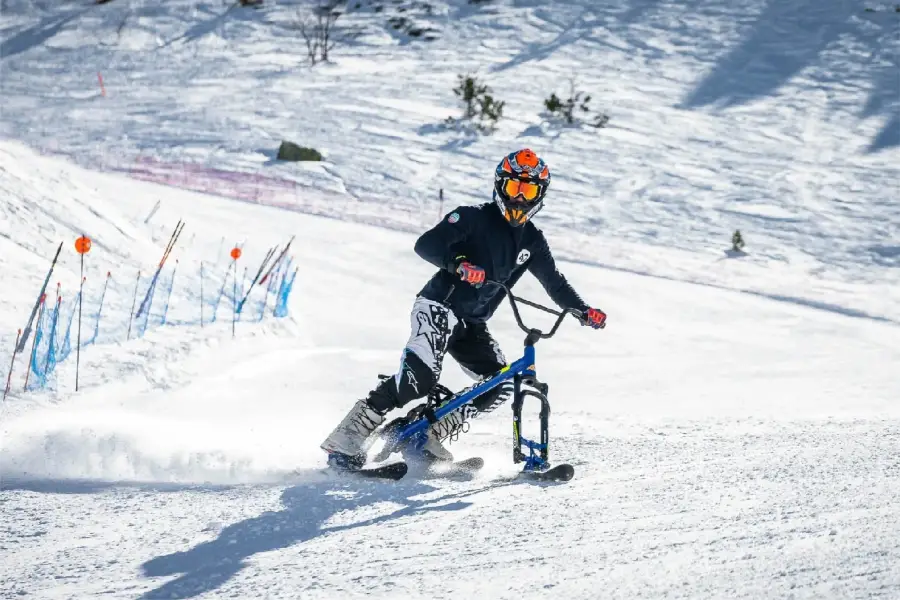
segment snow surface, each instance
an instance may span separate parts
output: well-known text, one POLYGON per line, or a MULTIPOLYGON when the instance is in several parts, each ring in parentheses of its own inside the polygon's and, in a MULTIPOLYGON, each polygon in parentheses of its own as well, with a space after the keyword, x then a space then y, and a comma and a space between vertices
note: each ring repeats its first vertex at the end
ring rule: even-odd
MULTIPOLYGON (((58 276, 66 290, 78 283, 78 262, 69 242, 84 231, 95 239, 87 279, 154 266, 176 220, 186 220, 185 242, 175 255, 186 264, 222 257, 223 240, 243 242, 248 265, 292 235, 302 267, 288 320, 240 325, 233 341, 228 323, 201 329, 165 327, 125 344, 87 347, 82 356, 82 391, 73 394, 71 361, 62 364, 55 390, 22 395, 20 375, 0 414, 0 597, 545 598, 900 598, 900 422, 897 151, 891 137, 897 109, 896 19, 892 13, 864 13, 851 2, 563 2, 433 3, 440 40, 421 45, 378 27, 316 70, 305 70, 287 2, 247 12, 213 3, 47 3, 10 0, 3 3, 0 144, 0 365, 4 365, 57 243, 66 239, 58 276), (437 189, 443 187, 449 206, 485 200, 493 163, 511 147, 528 144, 546 156, 554 171, 553 197, 538 219, 577 290, 611 315, 608 329, 598 333, 567 322, 556 337, 538 345, 538 374, 551 385, 553 457, 576 465, 576 478, 564 486, 512 482, 507 409, 480 420, 451 448, 458 456, 484 455, 487 469, 469 482, 411 476, 399 483, 345 482, 323 475, 319 443, 352 402, 397 365, 413 297, 432 270, 411 252, 415 234, 438 218, 437 189), (491 138, 468 137, 436 126, 456 110, 450 90, 456 74, 478 69, 508 103, 509 118, 491 138), (241 202, 129 178, 187 162, 180 185, 190 187, 198 166, 259 176, 299 183, 241 202), (544 83, 532 90, 535 72, 562 91, 573 73, 613 120, 602 132, 559 129, 539 117, 544 83), (327 162, 301 168, 271 161, 282 135, 324 150, 327 162), (729 259, 723 251, 738 226, 748 240, 747 257, 729 259), (108 97, 95 90, 97 70, 103 71, 108 97), (143 224, 158 199, 160 212, 143 224)), ((518 354, 522 336, 504 307, 491 326, 509 357, 518 354)), ((528 277, 516 291, 541 301, 542 289, 528 277)), ((468 380, 449 363, 444 383, 457 388, 468 380)))

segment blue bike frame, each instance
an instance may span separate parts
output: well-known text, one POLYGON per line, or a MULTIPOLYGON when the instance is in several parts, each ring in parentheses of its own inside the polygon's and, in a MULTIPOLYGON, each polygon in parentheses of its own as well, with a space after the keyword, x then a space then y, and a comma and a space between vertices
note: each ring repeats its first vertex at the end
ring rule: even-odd
MULTIPOLYGON (((476 398, 495 388, 504 382, 512 379, 519 375, 535 377, 535 350, 533 346, 526 346, 524 356, 513 363, 499 374, 464 393, 455 397, 450 401, 434 411, 435 420, 439 420, 459 407, 469 403, 476 398)), ((427 419, 421 419, 402 429, 397 440, 401 441, 406 440, 426 431, 431 424, 427 419)))
POLYGON ((453 411, 510 380, 514 381, 515 398, 513 406, 514 418, 514 463, 526 461, 525 470, 541 470, 549 467, 548 434, 549 402, 546 396, 548 387, 537 380, 535 344, 541 339, 546 339, 554 336, 566 315, 571 314, 580 318, 582 313, 574 309, 557 311, 513 295, 507 286, 499 282, 487 281, 486 283, 502 287, 508 297, 517 324, 527 335, 524 344, 524 355, 490 379, 455 397, 433 411, 430 419, 423 417, 407 425, 397 434, 396 442, 399 447, 405 442, 421 448, 425 442, 427 428, 453 411), (537 443, 521 437, 521 410, 525 395, 541 399, 541 442, 537 443), (549 334, 527 326, 522 321, 517 307, 521 303, 558 316, 549 334), (521 389, 523 383, 535 387, 537 391, 521 389), (521 450, 523 445, 531 452, 527 458, 521 450))

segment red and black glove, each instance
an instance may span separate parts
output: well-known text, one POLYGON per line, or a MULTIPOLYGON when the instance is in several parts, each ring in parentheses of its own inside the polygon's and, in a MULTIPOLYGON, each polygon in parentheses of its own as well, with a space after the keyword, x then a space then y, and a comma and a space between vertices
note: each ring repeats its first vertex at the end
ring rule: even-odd
POLYGON ((603 329, 606 324, 607 314, 598 309, 590 308, 583 313, 581 321, 583 325, 587 325, 597 329, 603 329))
POLYGON ((478 288, 484 284, 486 277, 485 270, 481 267, 472 264, 465 260, 456 267, 456 274, 465 282, 478 288))

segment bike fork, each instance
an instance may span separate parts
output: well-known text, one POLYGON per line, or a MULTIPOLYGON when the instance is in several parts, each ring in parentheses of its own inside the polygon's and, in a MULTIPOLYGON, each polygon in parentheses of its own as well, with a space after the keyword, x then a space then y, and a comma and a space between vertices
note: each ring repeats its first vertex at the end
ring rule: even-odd
POLYGON ((547 396, 549 388, 547 384, 542 383, 532 376, 525 377, 517 374, 514 378, 513 424, 513 463, 525 462, 524 471, 542 471, 549 468, 549 426, 550 404, 547 396), (540 418, 540 443, 522 437, 522 410, 525 398, 529 396, 539 399, 541 403, 540 418), (530 452, 526 455, 523 451, 523 446, 530 452))

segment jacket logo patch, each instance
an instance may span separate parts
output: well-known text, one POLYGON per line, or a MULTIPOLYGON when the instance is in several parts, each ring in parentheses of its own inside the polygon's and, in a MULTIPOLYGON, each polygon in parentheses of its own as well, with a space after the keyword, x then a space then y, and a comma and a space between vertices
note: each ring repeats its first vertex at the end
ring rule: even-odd
POLYGON ((448 220, 449 223, 453 224, 457 223, 460 219, 460 215, 456 212, 454 212, 449 215, 448 220))
POLYGON ((519 254, 516 261, 517 265, 522 265, 529 260, 531 255, 529 250, 523 249, 519 254))

